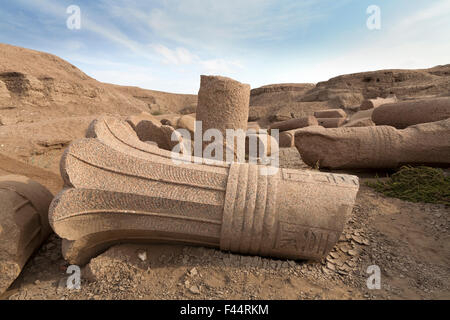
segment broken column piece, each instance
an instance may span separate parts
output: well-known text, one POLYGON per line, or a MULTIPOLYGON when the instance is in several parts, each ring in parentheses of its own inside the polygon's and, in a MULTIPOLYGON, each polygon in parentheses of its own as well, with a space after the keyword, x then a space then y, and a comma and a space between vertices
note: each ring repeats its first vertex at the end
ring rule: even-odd
POLYGON ((66 151, 61 162, 61 171, 67 188, 53 200, 49 215, 51 225, 57 234, 65 239, 62 253, 70 263, 82 264, 116 242, 149 242, 180 243, 216 247, 223 250, 246 254, 276 257, 288 259, 321 259, 328 253, 338 240, 353 206, 358 188, 358 178, 348 175, 284 169, 240 163, 227 163, 198 158, 178 162, 175 154, 141 142, 127 123, 113 118, 102 118, 91 125, 93 138, 75 141, 66 151))
POLYGON ((277 122, 271 125, 269 129, 277 129, 281 132, 302 128, 310 126, 318 125, 318 123, 317 119, 313 116, 309 116, 307 117, 299 118, 286 120, 286 121, 277 122))
POLYGON ((396 168, 405 164, 446 165, 450 164, 450 119, 412 126, 402 130, 398 130, 390 126, 359 127, 328 129, 314 127, 297 130, 295 138, 295 144, 304 162, 313 167, 317 165, 322 168, 342 169, 351 168, 396 168))
POLYGON ((325 109, 327 110, 322 110, 314 112, 314 116, 319 119, 320 118, 344 118, 344 120, 347 116, 346 112, 344 110, 340 109, 325 109))
POLYGON ((35 250, 39 248, 42 243, 49 235, 51 231, 48 220, 48 209, 53 196, 47 189, 38 183, 23 176, 10 175, 0 177, 0 294, 4 292, 13 282, 19 275, 24 265, 35 250))
POLYGON ((141 121, 145 120, 152 121, 156 123, 160 123, 160 121, 154 117, 154 116, 147 112, 141 112, 140 114, 136 114, 129 116, 126 120, 130 125, 138 134, 139 137, 139 132, 138 126, 141 121))
MULTIPOLYGON (((198 93, 198 104, 196 113, 197 121, 201 121, 202 131, 205 132, 209 129, 216 129, 220 131, 223 137, 224 144, 226 144, 226 129, 241 130, 246 131, 249 111, 250 91, 250 85, 241 83, 230 78, 218 76, 208 76, 202 75, 200 89, 198 93)), ((235 142, 235 149, 239 142, 235 142)))
POLYGON ((295 133, 300 129, 293 129, 295 130, 290 130, 281 132, 279 135, 279 147, 282 148, 290 148, 295 146, 295 133))
POLYGON ((397 99, 395 95, 390 97, 384 98, 379 97, 375 99, 367 99, 362 102, 359 110, 367 110, 376 108, 384 104, 391 103, 396 103, 397 101, 397 99))
POLYGON ((375 126, 375 123, 370 119, 372 118, 362 118, 352 121, 350 121, 343 125, 343 127, 360 127, 375 126))
MULTIPOLYGON (((151 115, 144 112, 138 115, 131 116, 126 120, 128 124, 132 127, 141 141, 148 142, 155 142, 160 148, 171 151, 175 146, 180 145, 182 150, 184 150, 183 141, 182 135, 175 131, 176 129, 169 125, 164 125, 152 115, 151 115)), ((88 129, 88 133, 91 131, 88 129)))
POLYGON ((318 125, 323 127, 326 128, 337 128, 343 125, 346 121, 346 119, 344 118, 318 118, 317 121, 318 121, 318 125))
POLYGON ((402 129, 415 124, 434 122, 450 118, 450 97, 444 97, 440 98, 406 101, 395 103, 385 104, 375 109, 372 114, 372 120, 377 125, 387 125, 402 129))

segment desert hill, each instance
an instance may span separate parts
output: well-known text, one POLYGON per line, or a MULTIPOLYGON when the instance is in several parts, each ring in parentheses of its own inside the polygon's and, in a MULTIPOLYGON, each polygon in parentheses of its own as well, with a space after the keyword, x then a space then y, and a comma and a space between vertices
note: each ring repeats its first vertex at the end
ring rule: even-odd
POLYGON ((273 84, 251 90, 250 114, 253 121, 268 118, 272 121, 312 115, 316 111, 328 108, 343 108, 350 112, 357 109, 363 100, 380 97, 386 97, 394 94, 401 100, 450 95, 450 64, 427 69, 411 70, 383 70, 342 75, 316 84, 273 84))
POLYGON ((126 115, 143 111, 178 112, 186 108, 191 110, 196 104, 196 95, 181 95, 128 87, 123 87, 102 83, 88 76, 76 67, 60 58, 50 54, 4 44, 0 44, 0 99, 1 121, 5 124, 14 124, 20 122, 34 122, 46 119, 75 116, 85 116, 105 113, 126 115))

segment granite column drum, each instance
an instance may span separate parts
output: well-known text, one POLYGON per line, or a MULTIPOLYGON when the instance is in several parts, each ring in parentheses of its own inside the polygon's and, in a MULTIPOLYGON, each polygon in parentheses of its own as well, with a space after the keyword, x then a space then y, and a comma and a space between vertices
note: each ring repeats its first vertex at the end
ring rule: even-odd
POLYGON ((23 267, 28 259, 50 234, 51 230, 48 220, 48 209, 53 197, 53 195, 44 187, 38 183, 23 176, 10 175, 0 177, 0 294, 6 290, 19 275, 23 267))
POLYGON ((359 186, 357 177, 349 175, 282 169, 245 163, 228 163, 199 158, 193 158, 174 161, 175 154, 141 142, 127 123, 113 118, 102 118, 91 125, 90 138, 76 141, 66 150, 61 163, 61 171, 66 187, 53 201, 49 212, 50 223, 56 233, 64 239, 63 254, 70 263, 83 264, 113 244, 121 242, 148 242, 189 244, 214 247, 238 253, 293 259, 320 259, 327 255, 338 240, 353 206, 359 186))
MULTIPOLYGON (((220 131, 224 139, 224 143, 226 143, 226 129, 241 130, 246 131, 249 113, 250 91, 250 85, 241 83, 229 78, 218 76, 208 76, 202 75, 200 89, 198 93, 198 104, 196 114, 196 120, 202 122, 202 129, 203 133, 209 129, 216 129, 220 131)), ((235 141, 235 146, 238 144, 235 141)))
POLYGON ((295 143, 303 161, 312 167, 318 165, 322 168, 342 169, 365 168, 396 168, 405 164, 417 165, 421 164, 430 165, 441 165, 448 166, 450 162, 450 119, 417 125, 400 130, 390 126, 348 127, 329 129, 317 127, 312 127, 298 130, 295 135, 295 143))
POLYGON ((433 122, 443 120, 450 118, 450 97, 440 97, 442 98, 427 99, 408 101, 406 101, 395 103, 384 104, 374 109, 372 116, 372 121, 377 125, 387 125, 402 129, 412 125, 433 122))

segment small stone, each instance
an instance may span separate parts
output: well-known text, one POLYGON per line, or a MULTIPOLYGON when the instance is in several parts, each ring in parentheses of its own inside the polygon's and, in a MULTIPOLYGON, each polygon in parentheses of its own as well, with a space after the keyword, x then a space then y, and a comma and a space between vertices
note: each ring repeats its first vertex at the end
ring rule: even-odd
POLYGON ((189 289, 190 292, 194 294, 200 294, 200 291, 198 287, 194 285, 195 286, 191 286, 189 289))
POLYGON ((335 259, 338 259, 339 258, 339 254, 335 251, 331 252, 330 251, 330 256, 335 259))
POLYGON ((36 280, 34 283, 35 285, 39 285, 40 284, 40 280, 36 280))
POLYGON ((327 265, 326 265, 328 269, 329 269, 333 271, 335 270, 335 267, 332 263, 328 262, 327 261, 327 265))
POLYGON ((358 252, 357 251, 352 249, 353 250, 349 250, 348 253, 350 256, 354 256, 357 255, 358 252))
POLYGON ((195 267, 191 269, 190 272, 190 276, 192 277, 197 275, 198 273, 197 269, 195 267))
POLYGON ((138 253, 138 258, 143 262, 147 260, 147 255, 146 251, 141 251, 139 252, 138 253))

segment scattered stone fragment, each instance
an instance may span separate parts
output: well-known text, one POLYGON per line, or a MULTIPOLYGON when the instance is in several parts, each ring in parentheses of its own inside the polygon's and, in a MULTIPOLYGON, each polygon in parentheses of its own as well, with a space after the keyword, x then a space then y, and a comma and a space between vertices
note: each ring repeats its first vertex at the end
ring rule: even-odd
POLYGON ((392 96, 387 98, 381 98, 379 97, 375 99, 367 99, 363 101, 360 107, 360 110, 364 110, 373 109, 378 107, 384 104, 391 103, 395 103, 398 101, 395 95, 392 96))
POLYGON ((145 262, 147 259, 147 252, 145 251, 142 251, 138 252, 138 258, 143 262, 145 262))
POLYGON ((198 275, 198 272, 196 268, 195 267, 191 269, 189 273, 191 277, 198 275))
POLYGON ((134 115, 129 116, 126 120, 135 131, 137 132, 137 128, 140 122, 144 120, 156 122, 154 123, 160 123, 159 120, 154 117, 154 116, 147 112, 142 112, 142 113, 134 115))
POLYGON ((347 116, 346 112, 344 110, 340 109, 325 109, 327 110, 323 110, 314 112, 314 116, 318 119, 329 118, 344 118, 344 120, 347 116))
POLYGON ((343 125, 346 121, 346 119, 344 118, 319 118, 317 119, 319 126, 326 128, 337 128, 343 125))
POLYGON ((359 111, 357 112, 350 117, 349 122, 349 123, 354 122, 357 120, 359 120, 369 118, 370 118, 371 120, 374 109, 367 109, 369 110, 359 111))
POLYGON ((249 160, 252 158, 262 158, 276 154, 279 150, 278 142, 275 138, 270 135, 266 133, 247 133, 245 140, 245 151, 249 156, 249 160))
POLYGON ((259 132, 261 128, 259 124, 257 123, 259 122, 248 122, 247 125, 247 130, 253 130, 257 133, 259 132))
POLYGON ((327 262, 326 267, 331 270, 334 271, 336 269, 335 265, 329 262, 327 262))
POLYGON ((177 132, 174 127, 168 125, 164 125, 159 122, 160 121, 148 119, 142 119, 137 125, 135 130, 137 135, 141 141, 152 141, 157 143, 158 147, 170 151, 172 151, 175 146, 180 145, 182 148, 183 139, 180 133, 177 132))
POLYGON ((292 130, 305 127, 318 125, 318 120, 313 116, 310 116, 301 118, 294 119, 290 119, 285 121, 277 122, 271 125, 269 129, 278 129, 279 131, 280 132, 292 130))
POLYGON ((331 168, 335 169, 352 168, 396 168, 404 164, 411 164, 448 165, 450 161, 450 144, 450 119, 412 126, 402 130, 398 130, 389 126, 326 129, 318 127, 299 129, 295 136, 295 144, 304 162, 312 167, 331 168))
POLYGON ((177 123, 177 128, 180 129, 180 128, 188 130, 190 133, 192 138, 194 138, 195 130, 195 123, 196 119, 193 117, 189 115, 185 115, 180 117, 177 123))
POLYGON ((360 118, 362 119, 357 119, 353 121, 351 121, 343 125, 343 127, 362 127, 375 126, 375 124, 372 120, 371 118, 360 118))
POLYGON ((177 114, 167 114, 156 118, 160 118, 160 123, 164 125, 170 126, 176 129, 177 129, 178 122, 181 116, 177 114))
POLYGON ((33 253, 43 242, 49 235, 51 231, 48 221, 48 209, 53 196, 47 189, 38 183, 23 176, 9 175, 0 177, 0 294, 4 292, 18 276, 26 262, 33 253))
POLYGON ((190 287, 189 290, 191 293, 196 294, 200 294, 200 290, 198 286, 194 285, 190 287))
POLYGON ((295 146, 295 132, 299 129, 295 129, 293 130, 285 131, 280 133, 279 136, 279 147, 282 148, 290 148, 295 146))
POLYGON ((406 101, 395 103, 385 104, 373 110, 372 119, 376 125, 387 125, 402 129, 413 125, 438 121, 450 118, 450 97, 442 97, 440 98, 406 101))

